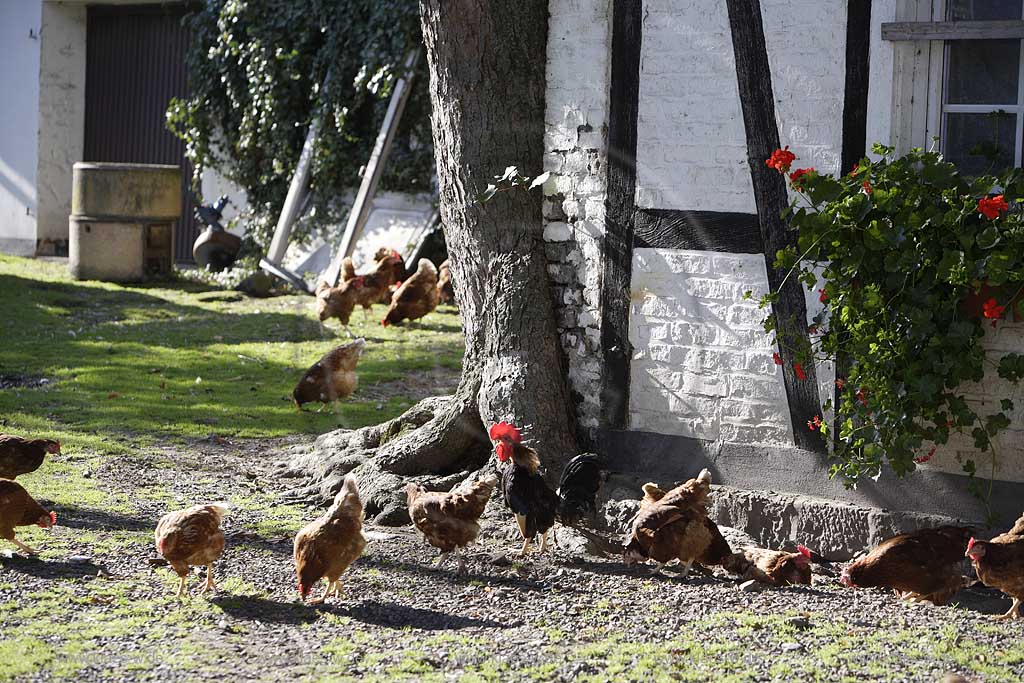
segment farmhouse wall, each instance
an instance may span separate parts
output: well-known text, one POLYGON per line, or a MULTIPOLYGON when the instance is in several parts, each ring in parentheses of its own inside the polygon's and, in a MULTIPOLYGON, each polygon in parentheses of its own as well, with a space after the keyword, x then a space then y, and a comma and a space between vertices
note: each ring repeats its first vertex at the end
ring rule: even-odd
POLYGON ((605 212, 610 50, 611 0, 551 0, 547 60, 547 96, 545 122, 545 170, 553 174, 544 188, 544 234, 550 262, 549 270, 553 283, 560 340, 567 359, 571 390, 576 403, 579 426, 592 435, 598 426, 600 385, 603 360, 600 343, 602 262, 602 243, 605 232, 605 212))

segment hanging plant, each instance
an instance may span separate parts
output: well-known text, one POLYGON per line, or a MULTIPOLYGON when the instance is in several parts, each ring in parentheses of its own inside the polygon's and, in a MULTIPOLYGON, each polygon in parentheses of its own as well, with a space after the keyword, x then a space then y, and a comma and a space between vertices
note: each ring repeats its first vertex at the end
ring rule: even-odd
MULTIPOLYGON (((786 175, 797 196, 784 216, 796 234, 795 245, 778 252, 775 265, 817 293, 823 309, 813 320, 810 336, 787 335, 772 315, 765 320, 765 330, 780 344, 793 349, 802 365, 825 360, 837 362, 836 400, 826 400, 823 411, 834 411, 834 423, 808 416, 808 428, 833 441, 831 476, 844 476, 851 485, 860 477, 878 477, 885 465, 902 478, 928 459, 957 432, 969 435, 979 452, 990 454, 994 469, 996 436, 1010 425, 1017 383, 1024 377, 1024 356, 1018 353, 987 354, 981 342, 986 332, 1003 325, 1024 292, 1024 218, 1015 208, 1024 197, 1024 177, 1018 168, 999 175, 968 179, 938 153, 916 150, 897 158, 892 148, 876 145, 872 150, 880 160, 862 159, 849 174, 836 178, 809 168, 790 169, 796 159, 788 149, 778 150, 765 163, 786 175), (1005 381, 1006 395, 992 401, 988 412, 964 396, 964 382, 993 384, 993 374, 1005 381)), ((973 478, 979 467, 974 458, 964 457, 961 467, 973 478)), ((772 292, 761 300, 764 308, 777 299, 772 292)), ((981 480, 972 479, 972 490, 982 493, 981 480)))

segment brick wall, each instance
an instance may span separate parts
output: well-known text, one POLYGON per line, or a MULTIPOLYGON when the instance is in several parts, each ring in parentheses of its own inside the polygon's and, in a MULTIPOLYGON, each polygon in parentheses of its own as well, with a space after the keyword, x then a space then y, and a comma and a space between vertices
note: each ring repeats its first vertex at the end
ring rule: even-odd
MULTIPOLYGON (((756 212, 746 155, 746 143, 738 93, 730 30, 725 3, 696 0, 666 0, 644 10, 638 141, 637 204, 649 208, 756 212)), ((840 158, 845 59, 846 3, 842 0, 762 0, 762 11, 781 142, 800 156, 799 166, 815 166, 820 172, 836 173, 840 158)))
POLYGON ((603 267, 601 254, 605 214, 606 153, 610 50, 610 0, 551 0, 548 45, 545 170, 553 173, 544 190, 544 238, 547 242, 561 342, 568 361, 571 390, 576 403, 580 427, 592 434, 598 424, 600 382, 603 360, 600 344, 600 292, 603 267))

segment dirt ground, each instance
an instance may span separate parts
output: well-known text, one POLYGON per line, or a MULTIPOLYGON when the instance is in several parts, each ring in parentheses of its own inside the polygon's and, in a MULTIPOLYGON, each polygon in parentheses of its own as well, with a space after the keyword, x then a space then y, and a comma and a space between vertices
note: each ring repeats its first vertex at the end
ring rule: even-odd
MULTIPOLYGON (((882 591, 841 589, 834 576, 838 567, 820 567, 813 587, 744 592, 727 576, 649 577, 647 568, 584 555, 566 542, 546 555, 519 561, 513 523, 498 501, 492 501, 480 543, 471 550, 468 573, 457 574, 453 560, 434 568, 436 553, 410 528, 366 528, 370 539, 365 554, 343 578, 345 599, 314 607, 299 603, 290 547, 294 531, 321 511, 273 502, 286 485, 269 474, 274 461, 295 439, 229 441, 215 438, 142 449, 83 470, 82 504, 56 504, 59 526, 49 533, 37 530, 25 538, 44 552, 40 560, 16 556, 0 559, 0 681, 394 680, 439 681, 653 680, 692 681, 937 681, 950 670, 984 682, 1024 680, 1023 622, 996 624, 988 617, 1009 603, 985 590, 964 591, 951 607, 911 606, 882 591), (235 508, 226 521, 227 549, 215 568, 220 591, 211 597, 173 598, 176 578, 167 567, 154 566, 152 531, 163 512, 196 502, 226 500, 235 508), (114 509, 93 504, 93 488, 104 492, 114 509)), ((202 583, 198 574, 190 579, 190 589, 202 583)))

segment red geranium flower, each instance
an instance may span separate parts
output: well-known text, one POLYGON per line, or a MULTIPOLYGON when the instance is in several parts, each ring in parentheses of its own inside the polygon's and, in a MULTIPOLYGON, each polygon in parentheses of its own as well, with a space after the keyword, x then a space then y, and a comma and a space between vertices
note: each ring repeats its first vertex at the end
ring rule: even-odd
POLYGON ((862 184, 863 189, 865 193, 865 194, 869 195, 872 194, 873 190, 868 180, 865 180, 862 184))
POLYGON ((821 421, 820 416, 816 415, 812 420, 807 422, 808 427, 810 431, 814 431, 821 426, 822 422, 821 421))
POLYGON ((856 394, 856 398, 862 405, 866 407, 868 403, 866 396, 866 392, 862 389, 859 389, 856 394))
POLYGON ((829 298, 826 293, 825 289, 819 289, 819 300, 821 303, 825 303, 828 299, 829 298))
POLYGON ((983 303, 983 314, 985 318, 992 319, 992 326, 995 327, 998 319, 1002 318, 1006 306, 999 305, 993 296, 983 303))
POLYGON ((783 363, 782 357, 781 357, 779 353, 775 352, 774 354, 773 352, 773 360, 776 365, 782 365, 783 363))
POLYGON ((789 151, 788 145, 782 149, 776 149, 766 161, 767 166, 776 170, 781 173, 787 173, 792 163, 796 158, 795 154, 789 151))
POLYGON ((797 169, 789 175, 790 182, 794 189, 801 190, 803 189, 803 177, 816 170, 812 167, 797 169))
POLYGON ((801 363, 797 362, 793 364, 793 366, 796 377, 800 380, 806 380, 806 375, 801 363))
POLYGON ((992 220, 998 217, 1002 211, 1008 210, 1009 206, 1002 194, 990 198, 988 197, 979 199, 977 208, 980 213, 984 215, 987 219, 992 220))
POLYGON ((845 386, 845 381, 843 378, 839 378, 835 380, 835 385, 838 389, 842 390, 845 386))
POLYGON ((859 167, 859 163, 855 163, 852 168, 850 174, 851 175, 855 174, 858 171, 859 167))
POLYGON ((936 451, 936 447, 934 445, 927 453, 926 455, 916 457, 913 459, 916 464, 922 464, 927 462, 932 459, 936 451))

